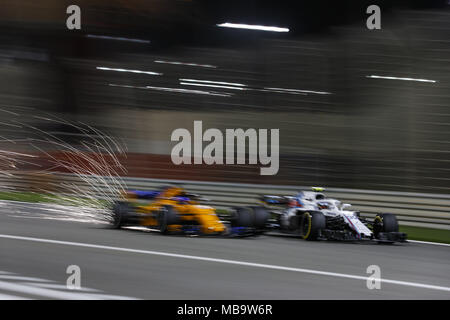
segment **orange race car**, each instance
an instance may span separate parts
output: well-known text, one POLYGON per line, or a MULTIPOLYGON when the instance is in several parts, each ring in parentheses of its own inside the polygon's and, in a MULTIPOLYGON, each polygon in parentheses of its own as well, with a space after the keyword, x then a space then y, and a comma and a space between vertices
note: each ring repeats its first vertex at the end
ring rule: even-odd
POLYGON ((128 191, 123 195, 123 199, 114 204, 112 212, 112 225, 116 228, 127 226, 142 226, 158 230, 164 234, 176 233, 210 235, 234 235, 241 236, 256 235, 262 233, 269 217, 267 210, 261 207, 246 207, 234 208, 229 215, 219 216, 214 208, 200 203, 204 199, 197 195, 188 193, 180 187, 166 187, 159 191, 128 191))

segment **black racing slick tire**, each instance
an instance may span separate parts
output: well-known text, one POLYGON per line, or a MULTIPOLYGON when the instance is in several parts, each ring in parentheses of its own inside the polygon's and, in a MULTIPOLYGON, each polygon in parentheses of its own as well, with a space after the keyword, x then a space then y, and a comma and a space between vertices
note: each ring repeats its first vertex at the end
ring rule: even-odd
POLYGON ((129 216, 132 209, 128 203, 124 202, 115 202, 113 206, 112 213, 112 219, 111 223, 112 227, 118 229, 125 225, 126 225, 128 216, 129 216))
POLYGON ((325 216, 320 212, 313 211, 309 212, 306 212, 302 215, 301 220, 301 232, 303 240, 311 241, 318 240, 321 234, 321 230, 325 228, 326 222, 325 216))
POLYGON ((233 219, 232 220, 232 226, 235 227, 253 227, 252 211, 248 208, 244 207, 239 207, 235 209, 235 215, 233 219))
POLYGON ((177 213, 173 207, 171 206, 163 206, 160 210, 158 214, 157 221, 158 219, 158 227, 159 229, 162 234, 168 234, 169 232, 169 225, 172 225, 177 223, 178 221, 178 217, 177 213))
POLYGON ((244 227, 253 228, 257 230, 262 230, 264 229, 269 218, 269 213, 265 208, 261 207, 239 207, 235 209, 235 216, 232 220, 232 225, 235 227, 244 227))
POLYGON ((269 212, 263 207, 252 207, 254 216, 254 226, 255 228, 260 230, 265 229, 267 222, 270 216, 269 212))
POLYGON ((379 233, 382 232, 388 233, 391 232, 397 232, 399 231, 399 227, 397 219, 395 215, 394 214, 386 213, 382 213, 384 214, 379 214, 375 217, 373 227, 373 232, 375 236, 375 238, 378 238, 379 233))

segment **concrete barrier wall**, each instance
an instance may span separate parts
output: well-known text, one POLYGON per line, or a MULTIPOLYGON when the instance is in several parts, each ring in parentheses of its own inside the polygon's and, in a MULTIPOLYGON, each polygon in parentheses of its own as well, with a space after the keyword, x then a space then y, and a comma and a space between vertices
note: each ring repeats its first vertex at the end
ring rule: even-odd
MULTIPOLYGON (((134 178, 124 177, 120 183, 117 179, 110 177, 88 176, 81 177, 69 174, 58 174, 42 179, 42 175, 24 174, 7 177, 0 177, 0 182, 3 188, 9 190, 50 190, 54 191, 63 190, 59 185, 72 185, 98 197, 117 197, 114 193, 118 187, 149 190, 158 188, 165 185, 179 184, 190 192, 198 193, 211 200, 211 204, 219 208, 229 208, 235 206, 252 205, 257 204, 257 197, 262 194, 283 195, 292 195, 301 190, 309 190, 310 186, 292 186, 253 184, 244 184, 213 182, 178 180, 134 178)), ((327 196, 339 199, 344 203, 352 203, 353 209, 361 211, 362 216, 372 217, 378 213, 393 213, 397 215, 401 224, 406 225, 445 229, 450 230, 450 195, 421 193, 413 193, 350 189, 330 188, 325 191, 327 196)), ((65 188, 66 192, 70 192, 70 188, 65 188)))

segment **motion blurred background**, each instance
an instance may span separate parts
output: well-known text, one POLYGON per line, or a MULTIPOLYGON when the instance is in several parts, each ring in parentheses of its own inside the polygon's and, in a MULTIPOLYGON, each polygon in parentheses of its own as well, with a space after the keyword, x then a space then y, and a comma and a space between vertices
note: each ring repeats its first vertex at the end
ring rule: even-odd
POLYGON ((448 1, 365 1, 357 0, 297 1, 293 3, 280 1, 170 0, 88 0, 71 1, 51 0, 31 1, 2 0, 0 12, 0 149, 12 152, 29 152, 26 141, 31 135, 22 124, 54 134, 62 141, 77 145, 84 137, 72 127, 48 119, 60 118, 91 125, 111 135, 126 147, 126 155, 121 158, 129 176, 138 177, 279 184, 311 185, 365 189, 448 193, 450 177, 449 145, 450 141, 450 6, 448 1), (229 166, 173 165, 170 159, 172 131, 178 128, 193 129, 193 120, 203 120, 203 128, 256 128, 280 128, 280 170, 276 176, 259 176, 259 166, 239 165, 229 166), (221 28, 216 25, 225 22, 243 23, 290 28, 283 33, 221 28), (381 30, 367 30, 366 7, 376 3, 381 9, 381 30), (81 30, 68 30, 66 9, 71 3, 81 7, 81 30), (223 82, 215 87, 195 80, 223 82), (377 78, 372 76, 389 76, 411 80, 377 78), (236 84, 244 84, 248 90, 240 90, 236 84))

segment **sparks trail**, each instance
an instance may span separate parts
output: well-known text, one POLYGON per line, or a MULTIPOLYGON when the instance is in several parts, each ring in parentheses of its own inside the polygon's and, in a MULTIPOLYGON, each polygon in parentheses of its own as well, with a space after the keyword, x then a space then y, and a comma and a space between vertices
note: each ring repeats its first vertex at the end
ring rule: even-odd
MULTIPOLYGON (((39 165, 34 163, 33 159, 37 158, 37 156, 23 152, 11 151, 15 149, 14 147, 24 140, 22 139, 10 139, 4 136, 0 136, 0 178, 15 178, 15 175, 18 171, 18 166, 25 165, 31 166, 35 166, 39 167, 39 165)), ((4 122, 0 122, 0 125, 20 129, 22 129, 22 126, 4 122)), ((15 113, 0 108, 0 112, 5 112, 14 115, 19 115, 15 113)), ((1 187, 4 189, 8 189, 11 187, 5 184, 1 187)))
MULTIPOLYGON (((17 144, 18 140, 8 138, 0 134, 0 178, 13 178, 18 169, 18 165, 24 164, 33 165, 33 163, 30 158, 34 158, 35 156, 22 152, 12 151, 17 144)), ((2 114, 2 120, 4 117, 19 116, 19 114, 3 108, 3 105, 0 109, 0 114, 2 114)), ((5 127, 18 129, 22 129, 22 125, 13 124, 7 121, 0 121, 0 125, 5 127)), ((10 188, 4 184, 3 184, 2 188, 10 188)))
MULTIPOLYGON (((59 203, 63 203, 78 208, 62 214, 67 215, 72 211, 79 216, 84 216, 99 219, 99 212, 105 213, 102 218, 110 219, 109 211, 110 205, 126 188, 125 182, 120 176, 127 173, 119 158, 126 157, 124 146, 112 137, 98 129, 81 122, 75 123, 56 117, 44 117, 34 116, 34 118, 47 124, 53 124, 62 125, 78 132, 69 134, 71 138, 76 137, 76 142, 69 142, 61 137, 65 133, 53 133, 47 130, 40 129, 35 126, 12 120, 10 125, 25 128, 29 134, 29 138, 20 140, 27 144, 29 149, 34 150, 29 154, 0 149, 0 175, 11 177, 18 171, 17 163, 28 169, 26 173, 32 172, 35 177, 47 177, 46 181, 33 189, 43 194, 53 202, 57 197, 59 203)), ((0 142, 7 142, 11 145, 16 144, 14 140, 3 138, 0 142)), ((51 210, 55 211, 56 207, 51 210)))
POLYGON ((66 142, 55 135, 38 129, 44 136, 39 142, 50 147, 55 147, 60 151, 58 155, 52 154, 44 150, 33 143, 31 145, 40 150, 43 154, 47 156, 50 164, 53 165, 49 169, 52 171, 61 171, 73 174, 84 183, 81 183, 65 181, 58 184, 59 193, 64 195, 64 200, 71 204, 75 204, 81 207, 90 207, 94 206, 102 209, 107 210, 110 203, 122 192, 126 189, 124 181, 119 176, 127 172, 118 159, 117 154, 124 154, 123 148, 111 137, 97 129, 85 124, 76 125, 63 120, 53 120, 71 126, 81 132, 82 136, 78 147, 66 142), (82 196, 79 198, 73 198, 73 195, 82 196))

